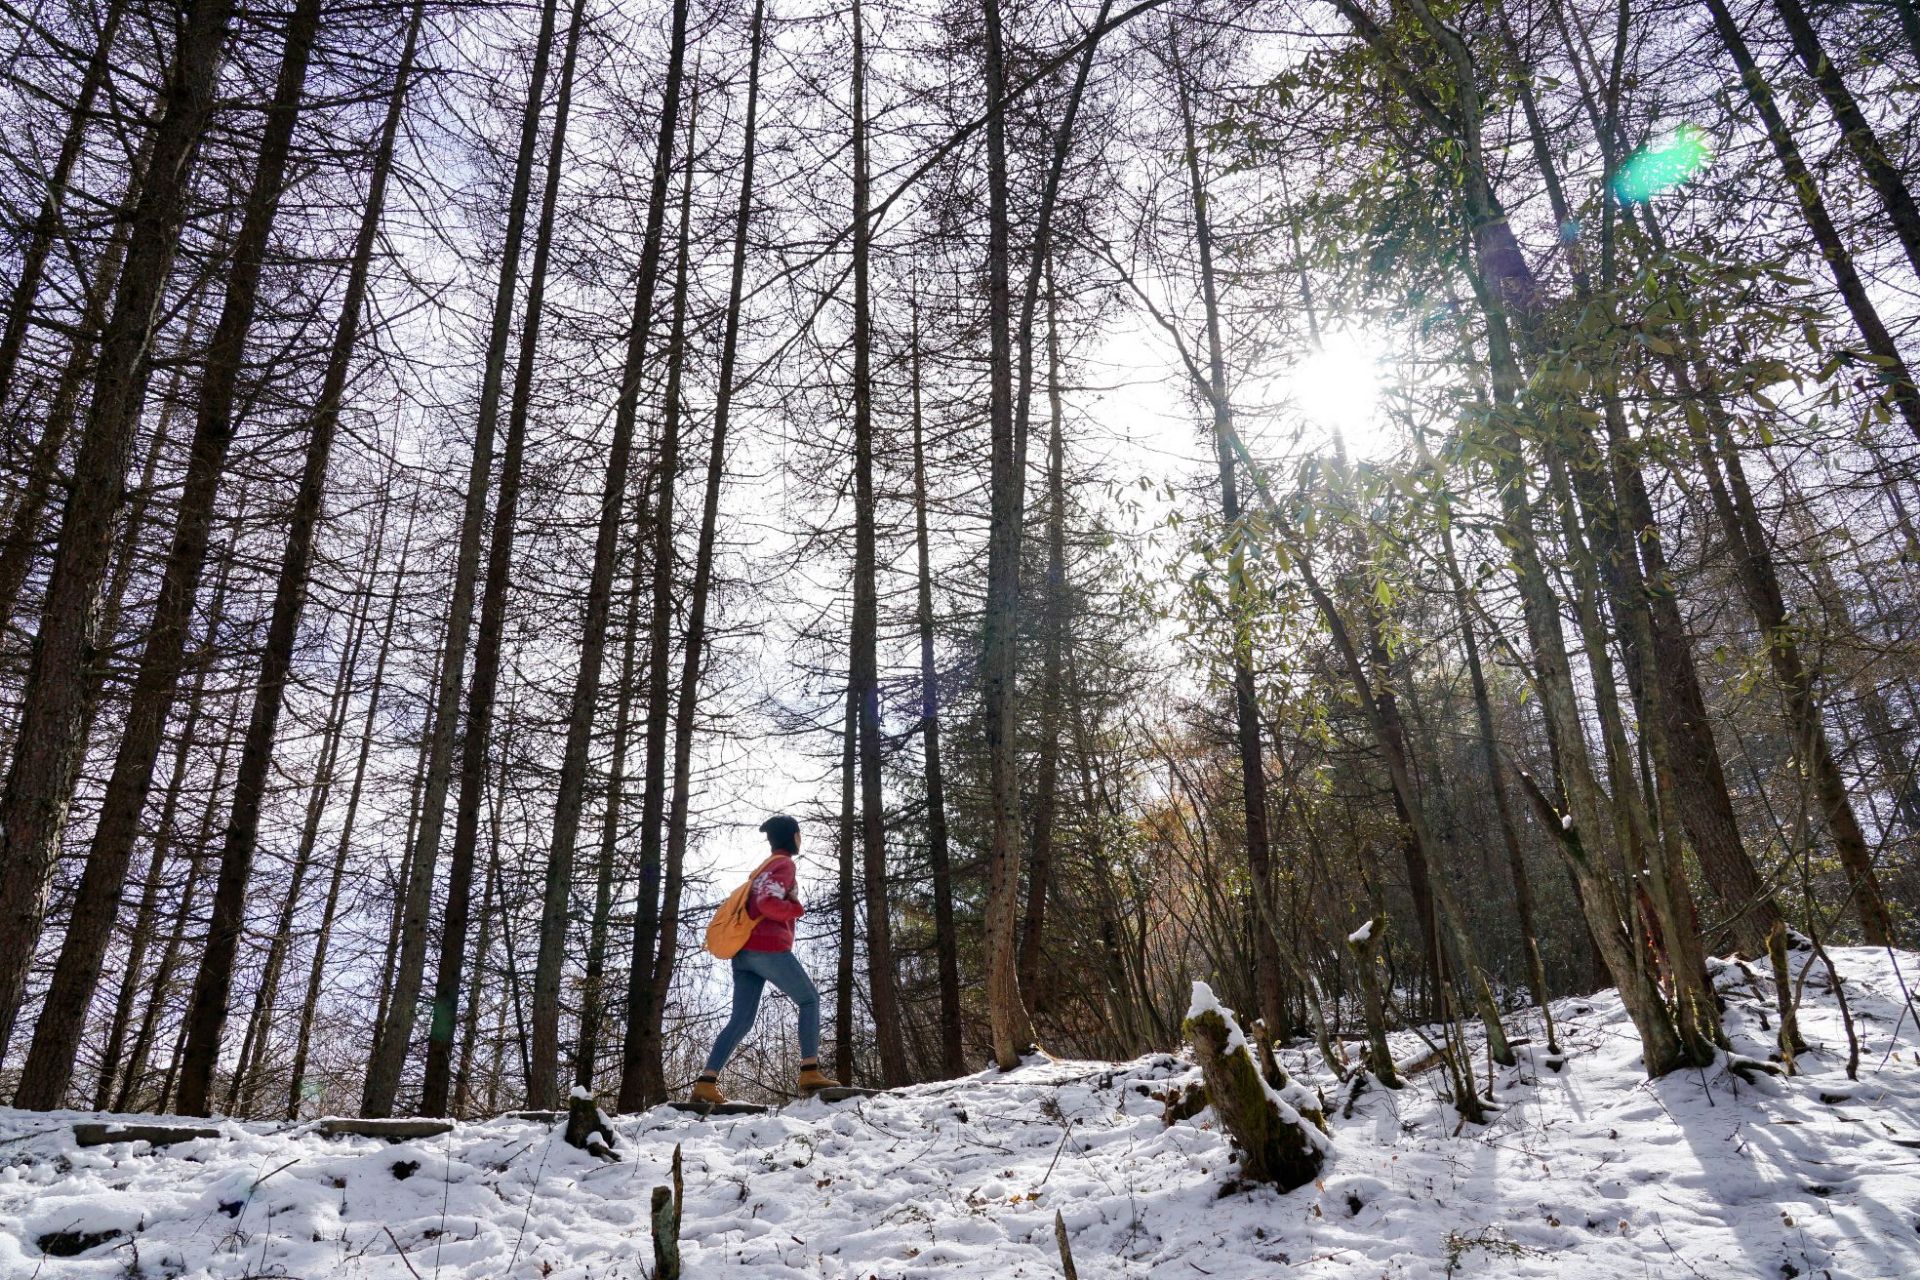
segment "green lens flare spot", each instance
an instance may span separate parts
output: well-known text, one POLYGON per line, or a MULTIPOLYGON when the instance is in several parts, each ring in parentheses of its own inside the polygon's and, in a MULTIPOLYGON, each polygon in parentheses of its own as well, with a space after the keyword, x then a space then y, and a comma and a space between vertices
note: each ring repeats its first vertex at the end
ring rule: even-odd
POLYGON ((1698 173, 1711 159, 1711 150, 1704 131, 1689 125, 1681 125, 1664 141, 1644 147, 1629 157, 1616 174, 1613 185, 1616 196, 1625 203, 1644 203, 1665 192, 1674 189, 1698 173))

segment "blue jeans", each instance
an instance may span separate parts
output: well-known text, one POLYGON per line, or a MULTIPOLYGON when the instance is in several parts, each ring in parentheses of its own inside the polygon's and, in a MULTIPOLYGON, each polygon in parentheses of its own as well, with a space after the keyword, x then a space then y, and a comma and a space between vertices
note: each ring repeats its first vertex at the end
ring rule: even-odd
POLYGON ((765 985, 769 981, 794 1001, 798 1014, 801 1057, 814 1058, 819 1053, 820 1017, 819 995, 811 979, 791 952, 741 951, 731 960, 734 988, 731 1018, 720 1034, 706 1062, 706 1070, 717 1075, 755 1023, 765 985))

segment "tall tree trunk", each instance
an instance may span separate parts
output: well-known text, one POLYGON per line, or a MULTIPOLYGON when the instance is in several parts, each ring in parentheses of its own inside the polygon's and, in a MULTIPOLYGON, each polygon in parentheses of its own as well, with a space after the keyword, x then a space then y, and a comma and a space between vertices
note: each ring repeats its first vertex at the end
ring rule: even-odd
POLYGON ((223 843, 211 922, 189 1012, 189 1033, 181 1075, 180 1108, 184 1114, 206 1114, 227 1013, 234 955, 242 929, 246 888, 271 769, 277 727, 311 575, 315 536, 321 516, 330 461, 364 309, 367 281, 403 105, 404 74, 390 97, 345 289, 319 396, 308 420, 303 470, 287 522, 288 532, 277 575, 268 631, 223 843))
POLYGON ((921 356, 917 293, 914 299, 910 363, 917 571, 916 618, 920 649, 921 712, 927 816, 926 828, 935 928, 935 957, 939 988, 941 1061, 950 1078, 964 1074, 961 998, 943 768, 941 759, 939 693, 936 674, 927 487, 923 430, 921 356))
POLYGON ((1022 307, 1018 382, 1013 348, 1006 126, 1007 83, 1000 0, 984 0, 987 185, 989 192, 988 299, 989 324, 990 512, 986 605, 983 618, 981 668, 989 783, 990 833, 984 943, 987 961, 986 995, 994 1059, 1001 1070, 1013 1070, 1036 1037, 1020 986, 1019 955, 1021 840, 1018 766, 1017 679, 1021 532, 1024 519, 1026 441, 1031 395, 1031 342, 1042 268, 1050 255, 1051 219, 1082 93, 1111 5, 1104 3, 1085 41, 1041 196, 1022 307))
POLYGON ((10 1040, 43 924, 48 883, 68 815, 69 783, 85 745, 81 735, 90 711, 91 670, 97 662, 100 589, 107 568, 150 363, 148 357, 185 215, 196 149, 211 114, 231 0, 191 0, 169 70, 149 168, 130 218, 128 249, 110 318, 103 333, 94 386, 22 701, 23 713, 0 804, 0 1055, 10 1040))
POLYGON ((1874 859, 1848 793, 1846 781, 1828 735, 1813 671, 1801 653, 1797 637, 1801 631, 1786 606, 1766 531, 1745 474, 1738 445, 1716 395, 1708 391, 1705 412, 1688 418, 1696 460, 1702 468, 1723 534, 1733 552, 1737 574, 1776 682, 1781 686, 1793 732, 1792 748, 1824 818, 1849 884, 1851 902, 1867 942, 1877 946, 1893 945, 1892 920, 1874 868, 1874 859))
POLYGON ((1043 942, 1057 824, 1064 670, 1063 654, 1070 641, 1067 635, 1069 612, 1065 558, 1065 501, 1063 415, 1057 307, 1050 267, 1046 277, 1049 422, 1047 477, 1047 560, 1042 590, 1040 627, 1042 650, 1041 703, 1027 891, 1020 948, 1019 972, 1022 990, 1038 997, 1043 942))
POLYGON ((1104 846, 1103 822, 1096 825, 1092 815, 1108 812, 1100 802, 1094 777, 1092 736, 1086 722, 1084 696, 1077 657, 1071 649, 1065 654, 1070 677, 1076 763, 1083 810, 1088 816, 1087 858, 1093 876, 1098 915, 1098 938, 1108 969, 1108 979, 1102 988, 1118 1038, 1116 1056, 1130 1056, 1141 1043, 1139 1011, 1151 1004, 1143 985, 1136 983, 1121 940, 1125 932, 1112 884, 1113 871, 1104 846))
MULTIPOLYGON (((668 677, 673 605, 673 499, 678 470, 690 262, 691 209, 698 97, 697 84, 689 110, 688 137, 678 212, 679 224, 663 415, 654 470, 659 476, 660 493, 653 511, 644 511, 650 484, 642 484, 640 532, 636 540, 619 702, 614 763, 601 843, 601 884, 608 892, 618 824, 625 804, 622 790, 635 671, 639 595, 646 563, 651 562, 647 667, 646 752, 643 764, 641 894, 636 915, 637 946, 635 964, 650 963, 658 928, 661 828, 664 820, 666 743, 671 688, 668 677)), ((593 952, 604 953, 606 925, 596 901, 594 949, 589 958, 589 1007, 595 1036, 604 1017, 605 996, 594 970, 593 952)), ((583 1012, 581 1085, 588 1086, 595 1047, 587 1043, 589 1017, 583 1012)), ((651 296, 643 317, 636 313, 635 329, 651 325, 651 296)))
MULTIPOLYGON (((10 629, 22 589, 39 552, 47 505, 58 480, 60 457, 80 412, 87 381, 94 368, 95 339, 102 333, 129 241, 131 222, 119 218, 84 290, 81 312, 42 424, 27 461, 26 475, 8 508, 4 539, 0 539, 0 640, 10 629)), ((134 204, 147 163, 154 135, 146 136, 130 176, 123 208, 134 204)), ((203 291, 196 290, 189 304, 189 315, 197 318, 203 291)), ((188 346, 195 321, 183 334, 181 348, 188 346)))
POLYGON ((471 1065, 482 1007, 485 968, 492 941, 491 937, 498 884, 497 865, 497 843, 492 843, 489 850, 489 869, 484 881, 480 921, 471 962, 474 981, 468 984, 466 1013, 462 1020, 463 1026, 459 1062, 455 1072, 450 1110, 454 1117, 468 1116, 471 1091, 471 1065))
POLYGON ((861 0, 852 0, 852 145, 853 191, 852 254, 853 292, 852 343, 855 552, 849 670, 860 719, 858 739, 869 996, 883 1087, 903 1086, 909 1078, 897 993, 891 938, 879 703, 876 500, 873 479, 873 426, 871 364, 872 331, 869 277, 871 234, 865 93, 866 63, 861 0))
POLYGON ((1490 698, 1473 620, 1467 584, 1457 562, 1449 519, 1443 518, 1441 525, 1443 560, 1452 590, 1467 664, 1482 752, 1515 897, 1516 912, 1526 950, 1530 987, 1544 1022, 1550 1052, 1559 1052, 1540 946, 1530 880, 1510 801, 1504 765, 1500 758, 1490 698))
MULTIPOLYGON (((212 861, 209 851, 223 801, 238 715, 236 707, 226 718, 221 730, 208 793, 188 855, 189 869, 161 956, 155 968, 140 1026, 128 1055, 128 1065, 113 1105, 114 1111, 127 1111, 138 1088, 144 1084, 148 1059, 158 1034, 160 1020, 176 976, 176 968, 202 880, 212 861)), ((151 1109, 162 1112, 172 1088, 178 1057, 177 1051, 167 1068, 163 1086, 151 1109)))
POLYGON ((725 471, 727 434, 733 399, 756 156, 757 120, 764 27, 764 0, 755 0, 749 35, 749 59, 739 200, 735 213, 731 270, 698 547, 688 608, 681 673, 673 724, 674 746, 672 793, 666 820, 666 844, 656 951, 638 927, 628 995, 628 1030, 620 1094, 620 1109, 630 1111, 665 1099, 665 1085, 661 1049, 662 1020, 673 973, 677 941, 681 869, 686 843, 691 780, 691 759, 717 530, 719 498, 725 471))
MULTIPOLYGON (((501 811, 506 797, 508 774, 517 727, 516 704, 510 700, 506 716, 498 771, 495 777, 488 818, 487 876, 483 892, 481 925, 474 947, 472 964, 476 980, 468 984, 460 1070, 455 1076, 451 1113, 455 1117, 467 1115, 468 1077, 472 1041, 481 1015, 483 991, 480 975, 490 951, 492 927, 499 915, 503 938, 510 949, 514 941, 504 913, 500 867, 501 811)), ((514 990, 512 1002, 518 1014, 518 979, 511 952, 507 956, 508 971, 514 990)), ((527 1041, 523 1033, 519 1041, 523 1065, 527 1060, 527 1041)), ((490 1089, 488 1106, 490 1114, 494 1106, 494 1091, 490 1089)), ((503 1010, 509 1001, 502 1000, 500 1004, 503 1010)))
MULTIPOLYGON (((686 192, 683 188, 682 215, 673 304, 674 313, 656 467, 660 488, 651 517, 651 584, 638 899, 635 916, 635 943, 629 976, 627 1037, 619 1102, 621 1110, 634 1110, 664 1091, 664 1081, 647 1077, 645 1064, 634 1068, 652 997, 651 974, 659 934, 662 862, 667 800, 668 741, 672 714, 671 637, 675 611, 675 498, 680 466, 681 402, 689 262, 686 192)), ((636 304, 629 330, 627 395, 637 399, 652 321, 653 297, 651 291, 636 304)), ((685 41, 685 4, 675 9, 676 34, 670 46, 667 89, 677 95, 685 41)), ((641 282, 650 288, 658 272, 641 282)), ((688 145, 690 173, 695 148, 688 145)))
POLYGON ((1715 25, 1740 73, 1746 96, 1767 131, 1773 149, 1830 274, 1876 365, 1873 375, 1886 384, 1893 403, 1916 438, 1920 440, 1920 395, 1912 374, 1869 295, 1814 178, 1764 76, 1724 0, 1704 0, 1715 25))
POLYGON ((181 657, 206 555, 216 498, 235 424, 234 401, 256 305, 260 275, 279 204, 321 10, 320 0, 300 0, 288 21, 278 77, 226 282, 224 303, 212 337, 197 400, 196 424, 170 550, 134 683, 132 703, 86 861, 75 907, 22 1079, 16 1105, 38 1109, 58 1106, 64 1097, 121 896, 165 730, 182 673, 181 657))
POLYGON ((1528 789, 1576 878, 1590 932, 1640 1036, 1648 1075, 1658 1077, 1689 1063, 1692 1052, 1682 1041, 1671 1012, 1645 964, 1645 944, 1623 926, 1628 916, 1606 871, 1607 799, 1593 772, 1565 646, 1559 610, 1535 540, 1522 449, 1512 423, 1524 387, 1510 319, 1532 324, 1545 299, 1493 191, 1481 142, 1481 102, 1471 54, 1457 32, 1434 16, 1424 0, 1404 0, 1408 9, 1442 54, 1451 89, 1444 109, 1404 70, 1388 37, 1354 0, 1334 0, 1337 7, 1367 43, 1381 54, 1393 79, 1406 92, 1414 109, 1457 144, 1462 173, 1460 198, 1471 235, 1477 291, 1484 316, 1493 399, 1495 478, 1533 655, 1535 683, 1570 812, 1565 823, 1536 785, 1528 789))
POLYGON ((20 358, 48 256, 60 232, 70 180, 83 149, 95 102, 108 80, 113 66, 113 48, 128 7, 128 0, 109 0, 94 50, 84 69, 53 169, 48 175, 39 213, 35 219, 20 258, 20 273, 10 293, 4 330, 0 330, 0 415, 11 401, 20 358))
MULTIPOLYGON (((1206 324, 1208 397, 1211 403, 1222 518, 1231 547, 1228 566, 1229 624, 1233 631, 1233 705, 1244 805, 1244 840, 1254 898, 1253 919, 1263 919, 1271 880, 1271 847, 1266 778, 1261 741, 1261 726, 1247 627, 1244 557, 1236 531, 1241 516, 1231 439, 1236 438, 1226 378, 1224 344, 1214 270, 1212 237, 1206 189, 1199 166, 1199 149, 1185 72, 1181 65, 1177 41, 1169 28, 1183 133, 1206 324)), ((1255 994, 1260 1016, 1271 1029, 1285 1026, 1280 957, 1271 930, 1256 926, 1254 933, 1255 994)))
POLYGON ((855 965, 857 917, 855 883, 857 746, 859 733, 857 700, 849 682, 843 722, 840 774, 841 802, 836 846, 837 868, 836 918, 837 928, 835 1002, 835 1072, 840 1081, 851 1082, 856 1078, 855 1029, 855 965))
MULTIPOLYGON (((1709 886, 1729 910, 1733 935, 1743 950, 1758 954, 1780 913, 1743 843, 1684 623, 1647 490, 1634 457, 1617 386, 1605 383, 1601 390, 1608 439, 1606 448, 1623 553, 1638 555, 1644 566, 1644 592, 1621 602, 1621 607, 1645 611, 1652 642, 1650 660, 1659 675, 1663 730, 1668 740, 1673 782, 1681 797, 1677 816, 1694 845, 1709 886)), ((1604 109, 1596 100, 1562 12, 1556 6, 1552 15, 1573 64, 1580 93, 1609 173, 1615 169, 1624 143, 1618 128, 1617 93, 1610 92, 1604 109)), ((1544 177, 1557 224, 1569 225, 1574 217, 1557 177, 1554 150, 1536 107, 1526 114, 1536 163, 1544 177)), ((1602 284, 1610 289, 1615 267, 1611 212, 1603 224, 1602 284)), ((1583 303, 1593 300, 1592 283, 1574 254, 1573 287, 1583 303)), ((1583 422, 1569 423, 1572 439, 1600 448, 1583 422)), ((1648 231, 1663 254, 1665 249, 1656 218, 1641 210, 1648 231)), ((1502 11, 1503 34, 1514 57, 1522 56, 1502 11)), ((1523 78, 1523 101, 1532 101, 1523 78)))
MULTIPOLYGON (((385 941, 375 1014, 372 1024, 376 1049, 381 1028, 386 1025, 396 982, 396 972, 402 933, 408 918, 408 888, 412 883, 413 856, 431 744, 434 734, 433 707, 431 697, 424 706, 421 728, 410 779, 407 815, 401 844, 402 862, 389 886, 388 930, 385 941)), ((446 628, 443 624, 436 637, 434 675, 427 688, 437 690, 440 666, 445 656, 443 640, 446 628)))
POLYGON ((1017 725, 1017 637, 1019 606, 1019 540, 1024 490, 1015 425, 1009 268, 1010 245, 1005 107, 1006 90, 1000 0, 984 0, 986 44, 985 71, 989 205, 988 286, 991 450, 989 547, 982 649, 983 706, 989 773, 990 836, 984 945, 987 955, 987 1000, 994 1058, 1002 1070, 1014 1070, 1035 1038, 1020 988, 1018 970, 1020 831, 1017 725))
MULTIPOLYGON (((477 842, 513 557, 528 422, 565 147, 584 0, 573 0, 564 48, 539 221, 536 233, 496 500, 463 740, 455 836, 449 867, 449 885, 430 1023, 422 1107, 429 1114, 445 1114, 450 1086, 451 1053, 466 942, 474 850, 477 842)), ((559 988, 572 869, 572 839, 563 850, 556 847, 549 860, 536 963, 528 1105, 538 1110, 551 1106, 557 1088, 559 988)), ((604 620, 607 590, 596 568, 597 606, 604 620)))
POLYGON ((154 828, 145 875, 109 1028, 109 1036, 93 1098, 93 1110, 107 1110, 113 1105, 134 1004, 143 974, 146 955, 155 934, 160 896, 174 843, 174 831, 193 753, 199 741, 200 725, 206 710, 206 683, 214 662, 226 613, 226 599, 239 537, 239 512, 233 534, 215 576, 200 650, 190 658, 193 671, 185 720, 177 739, 168 784, 154 828))
POLYGON ((344 877, 349 857, 385 685, 385 676, 396 626, 399 604, 406 584, 413 529, 419 503, 417 494, 410 506, 401 541, 401 549, 383 621, 366 711, 363 719, 356 762, 310 962, 305 994, 300 1006, 294 1053, 290 1068, 287 1119, 297 1120, 301 1102, 306 1099, 305 1074, 311 1048, 311 1038, 344 877))
MULTIPOLYGON (((413 1035, 428 943, 428 922, 452 769, 466 659, 507 346, 512 330, 513 312, 547 72, 553 41, 557 0, 544 0, 521 124, 512 189, 493 305, 446 630, 435 699, 418 828, 413 840, 393 988, 383 1021, 377 1026, 362 1098, 362 1114, 372 1117, 390 1116, 413 1035)), ((455 877, 448 894, 463 892, 455 877)))
POLYGON ((230 1084, 226 1111, 253 1117, 282 977, 293 938, 296 918, 318 844, 321 823, 332 799, 355 679, 373 608, 374 571, 384 545, 386 509, 383 505, 348 622, 348 634, 337 670, 332 696, 323 727, 320 753, 309 789, 308 801, 289 883, 282 900, 236 1068, 230 1084))
MULTIPOLYGON (((1555 444, 1544 445, 1575 573, 1584 591, 1608 599, 1635 711, 1639 740, 1630 746, 1622 716, 1606 729, 1614 781, 1612 797, 1619 820, 1625 821, 1630 873, 1662 941, 1673 989, 1671 1003, 1679 1034, 1693 1059, 1708 1060, 1723 1037, 1705 966, 1704 947, 1679 839, 1681 803, 1668 731, 1667 683, 1657 665, 1647 589, 1637 556, 1622 530, 1619 508, 1606 476, 1606 464, 1589 441, 1576 445, 1570 458, 1555 444)), ((1591 604, 1583 623, 1595 687, 1611 694, 1615 685, 1608 630, 1591 604)), ((1618 399, 1602 381, 1603 414, 1611 419, 1620 413, 1618 399)), ((1611 277, 1611 266, 1602 266, 1603 287, 1611 277)), ((1613 429, 1624 437, 1624 423, 1613 429)))
MULTIPOLYGON (((579 666, 569 712, 567 738, 558 787, 535 982, 534 1045, 535 1093, 546 1095, 545 1079, 556 1075, 558 1051, 558 993, 571 869, 578 833, 597 704, 622 509, 626 497, 636 415, 624 394, 617 413, 600 507, 579 666)), ((684 1, 675 5, 674 28, 654 161, 635 310, 640 351, 643 355, 658 280, 678 113, 686 8, 684 1)), ((571 42, 563 84, 570 84, 571 42)), ((550 1103, 530 1099, 529 1106, 544 1107, 550 1103)))
MULTIPOLYGON (((605 800, 595 863, 595 893, 586 958, 573 1076, 575 1086, 592 1090, 605 1018, 606 996, 606 955, 615 886, 615 867, 625 813, 626 766, 630 747, 633 693, 638 675, 636 659, 645 558, 642 552, 644 537, 634 539, 631 569, 623 612, 623 641, 616 696, 613 739, 608 768, 605 800)), ((644 518, 637 522, 644 529, 644 518)))
POLYGON ((1904 179, 1859 106, 1839 70, 1826 53, 1812 19, 1799 0, 1774 0, 1774 6, 1789 34, 1796 54, 1827 104, 1845 144, 1883 206, 1897 238, 1916 274, 1920 274, 1920 213, 1904 179))

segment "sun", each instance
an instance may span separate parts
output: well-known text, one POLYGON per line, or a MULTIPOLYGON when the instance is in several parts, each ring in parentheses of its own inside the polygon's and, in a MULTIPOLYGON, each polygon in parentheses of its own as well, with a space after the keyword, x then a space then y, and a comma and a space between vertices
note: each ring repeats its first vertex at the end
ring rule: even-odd
POLYGON ((1393 444, 1381 406, 1386 353, 1383 345, 1360 334, 1343 331, 1324 334, 1321 343, 1294 364, 1282 383, 1295 411, 1311 426, 1326 434, 1330 446, 1336 433, 1347 452, 1357 457, 1373 456, 1386 451, 1393 444))

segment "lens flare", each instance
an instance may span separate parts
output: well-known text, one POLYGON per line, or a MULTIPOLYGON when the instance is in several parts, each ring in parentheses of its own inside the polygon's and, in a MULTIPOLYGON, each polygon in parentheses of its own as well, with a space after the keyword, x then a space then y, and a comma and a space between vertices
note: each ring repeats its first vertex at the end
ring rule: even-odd
POLYGON ((1665 192, 1676 188, 1701 170, 1711 158, 1711 151, 1704 131, 1689 125, 1682 125, 1662 142, 1644 147, 1628 158, 1615 176, 1614 191, 1618 198, 1627 203, 1644 203, 1665 192))

